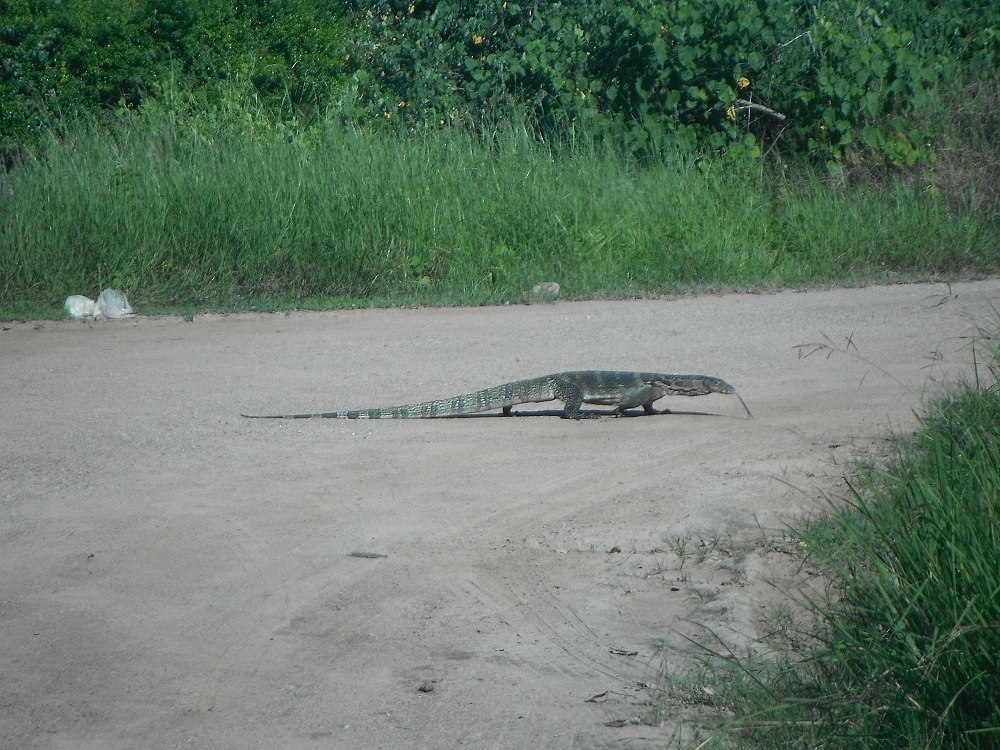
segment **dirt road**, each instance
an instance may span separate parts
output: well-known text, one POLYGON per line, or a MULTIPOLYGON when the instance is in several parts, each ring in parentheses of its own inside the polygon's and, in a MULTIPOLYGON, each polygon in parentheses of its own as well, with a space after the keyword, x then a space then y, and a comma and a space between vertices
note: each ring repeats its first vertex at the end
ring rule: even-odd
POLYGON ((702 622, 736 645, 753 639, 775 572, 752 541, 778 536, 795 517, 818 512, 853 458, 877 448, 887 429, 910 430, 916 410, 946 382, 970 375, 975 326, 997 326, 1000 279, 971 283, 469 309, 374 310, 308 313, 1 324, 0 340, 0 746, 59 748, 583 748, 662 747, 676 717, 650 712, 665 645, 702 622), (755 415, 751 421, 731 396, 666 399, 674 415, 571 421, 548 416, 386 421, 247 421, 240 414, 392 405, 442 397, 550 372, 587 368, 707 373, 736 385, 755 415), (648 722, 614 729, 604 723, 635 718, 648 722))

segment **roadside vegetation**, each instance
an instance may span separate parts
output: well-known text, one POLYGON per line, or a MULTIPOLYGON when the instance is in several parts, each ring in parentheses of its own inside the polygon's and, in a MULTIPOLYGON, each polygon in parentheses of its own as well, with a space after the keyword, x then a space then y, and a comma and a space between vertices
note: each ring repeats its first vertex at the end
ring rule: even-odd
POLYGON ((520 300, 539 282, 558 281, 564 296, 659 294, 697 289, 743 289, 981 275, 1000 271, 1000 138, 994 114, 999 101, 1000 13, 954 1, 915 4, 884 0, 849 8, 831 0, 807 7, 788 2, 677 4, 599 0, 577 3, 386 2, 333 5, 312 0, 270 0, 264 3, 71 0, 60 4, 5 0, 0 6, 0 149, 0 317, 59 315, 62 298, 111 286, 123 289, 139 310, 323 307, 353 304, 473 304, 520 300))
POLYGON ((128 290, 137 305, 193 303, 208 307, 356 303, 360 302, 474 304, 520 299, 539 281, 557 281, 564 295, 637 295, 694 289, 753 288, 967 275, 995 268, 1000 254, 1000 236, 993 220, 970 206, 950 208, 940 196, 901 181, 847 190, 832 189, 823 174, 804 169, 783 180, 720 158, 706 163, 682 152, 661 154, 640 164, 609 140, 579 137, 571 143, 544 143, 526 128, 508 124, 485 134, 457 130, 373 133, 328 123, 295 132, 247 109, 181 116, 173 108, 148 105, 110 125, 77 127, 71 137, 48 144, 45 158, 22 166, 13 176, 0 233, 4 248, 3 290, 9 303, 25 298, 56 306, 67 296, 109 286, 128 290))
POLYGON ((895 458, 888 465, 861 470, 847 503, 835 503, 830 514, 797 530, 804 565, 817 567, 830 587, 797 600, 798 618, 789 617, 752 656, 713 652, 707 639, 701 679, 711 704, 727 717, 698 747, 900 749, 982 750, 1000 746, 1000 568, 996 556, 1000 537, 1000 348, 994 335, 992 364, 980 371, 986 378, 932 406, 914 436, 898 440, 895 458))

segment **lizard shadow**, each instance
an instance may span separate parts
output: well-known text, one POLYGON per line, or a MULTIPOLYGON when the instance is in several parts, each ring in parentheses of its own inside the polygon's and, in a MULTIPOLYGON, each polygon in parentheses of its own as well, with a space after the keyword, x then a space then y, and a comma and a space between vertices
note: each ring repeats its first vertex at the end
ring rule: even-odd
MULTIPOLYGON (((630 411, 617 415, 612 411, 588 409, 586 410, 580 409, 580 418, 586 419, 603 418, 641 418, 663 416, 685 416, 724 417, 728 415, 709 412, 672 410, 661 410, 654 414, 648 414, 640 410, 630 411)), ((496 411, 438 417, 435 419, 489 419, 513 417, 517 418, 532 417, 564 417, 564 412, 560 409, 543 409, 545 410, 515 411, 508 415, 496 411)))

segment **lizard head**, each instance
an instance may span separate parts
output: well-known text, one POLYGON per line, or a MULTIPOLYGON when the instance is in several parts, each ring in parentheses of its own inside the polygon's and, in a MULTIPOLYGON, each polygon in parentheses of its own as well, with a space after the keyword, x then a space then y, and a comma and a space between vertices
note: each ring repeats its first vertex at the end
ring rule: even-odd
POLYGON ((735 393, 735 389, 727 382, 715 377, 704 375, 684 375, 664 374, 655 376, 655 384, 659 386, 665 391, 674 395, 697 396, 707 395, 712 393, 729 394, 735 393))
POLYGON ((661 386, 667 393, 675 395, 700 396, 715 393, 733 395, 737 398, 751 418, 752 414, 743 399, 732 385, 722 379, 705 375, 658 375, 655 379, 657 385, 661 386))

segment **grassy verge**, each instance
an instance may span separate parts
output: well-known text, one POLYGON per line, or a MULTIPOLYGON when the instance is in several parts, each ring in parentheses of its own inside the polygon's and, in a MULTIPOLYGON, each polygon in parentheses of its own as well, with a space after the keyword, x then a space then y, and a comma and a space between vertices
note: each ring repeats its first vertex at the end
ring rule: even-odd
POLYGON ((105 285, 124 289, 137 308, 161 305, 222 309, 385 303, 475 304, 519 300, 539 281, 559 281, 566 296, 628 295, 710 288, 744 288, 956 276, 1000 271, 1000 229, 994 219, 972 207, 957 209, 932 191, 897 183, 870 189, 838 190, 819 176, 803 172, 793 183, 721 159, 710 161, 677 154, 639 164, 601 140, 582 137, 557 147, 543 144, 522 129, 508 128, 483 139, 452 130, 403 135, 349 130, 331 121, 306 129, 279 125, 245 108, 192 115, 153 105, 121 122, 80 126, 0 181, 0 318, 32 311, 57 313, 68 294, 95 294, 105 285))
POLYGON ((825 570, 832 587, 829 595, 805 603, 814 623, 795 635, 799 647, 779 649, 780 658, 754 661, 728 655, 709 660, 717 704, 735 718, 708 746, 754 748, 818 747, 829 748, 935 748, 976 749, 1000 747, 1000 429, 1000 393, 996 387, 970 388, 935 406, 914 438, 899 442, 898 456, 888 468, 868 471, 858 480, 852 503, 800 531, 812 563, 825 570))

